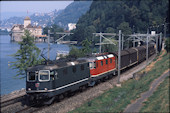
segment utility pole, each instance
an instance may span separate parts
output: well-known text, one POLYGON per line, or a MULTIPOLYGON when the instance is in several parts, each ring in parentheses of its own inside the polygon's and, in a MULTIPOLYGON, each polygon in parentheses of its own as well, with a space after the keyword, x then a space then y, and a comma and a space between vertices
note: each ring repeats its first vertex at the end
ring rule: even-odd
POLYGON ((156 37, 156 54, 158 54, 158 34, 156 37))
POLYGON ((121 30, 119 30, 119 42, 118 55, 118 74, 117 85, 120 86, 121 86, 120 83, 120 74, 121 60, 121 30))
POLYGON ((124 40, 124 35, 122 33, 122 49, 120 50, 123 50, 123 46, 124 40))
POLYGON ((49 40, 50 36, 50 30, 48 30, 48 61, 50 58, 50 38, 49 40))
POLYGON ((99 53, 101 53, 101 31, 100 34, 100 42, 99 53))
POLYGON ((162 48, 162 31, 160 34, 159 47, 160 52, 162 48))
MULTIPOLYGON (((133 37, 133 47, 135 47, 135 37, 133 37)), ((134 24, 133 27, 133 34, 135 34, 134 28, 134 24)))
POLYGON ((146 43, 147 43, 146 56, 146 66, 148 63, 148 43, 149 33, 149 29, 147 29, 147 38, 146 43))
POLYGON ((135 47, 135 37, 133 37, 133 47, 135 47))

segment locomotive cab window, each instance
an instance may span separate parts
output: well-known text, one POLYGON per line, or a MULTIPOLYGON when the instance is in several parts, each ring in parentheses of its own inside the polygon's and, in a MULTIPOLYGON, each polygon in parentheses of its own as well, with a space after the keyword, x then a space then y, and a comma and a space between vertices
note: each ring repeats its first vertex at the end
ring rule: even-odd
POLYGON ((50 71, 50 76, 52 79, 53 81, 55 78, 55 71, 50 71))
POLYGON ((40 70, 39 73, 39 81, 49 81, 50 79, 50 71, 48 70, 40 70))
POLYGON ((27 72, 27 81, 35 81, 36 79, 36 73, 34 72, 27 72))

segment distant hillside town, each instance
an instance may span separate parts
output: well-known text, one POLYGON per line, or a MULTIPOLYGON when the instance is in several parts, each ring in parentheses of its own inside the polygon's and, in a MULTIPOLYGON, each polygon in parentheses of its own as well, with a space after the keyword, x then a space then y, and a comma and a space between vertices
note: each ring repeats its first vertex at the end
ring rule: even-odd
POLYGON ((42 35, 42 27, 40 26, 35 26, 37 25, 32 26, 31 23, 31 19, 27 16, 28 17, 25 17, 23 26, 22 24, 14 24, 12 28, 10 33, 11 39, 11 41, 18 41, 16 42, 22 41, 22 36, 24 35, 24 31, 26 30, 30 31, 31 35, 35 38, 39 40, 40 40, 40 37, 46 37, 42 35))

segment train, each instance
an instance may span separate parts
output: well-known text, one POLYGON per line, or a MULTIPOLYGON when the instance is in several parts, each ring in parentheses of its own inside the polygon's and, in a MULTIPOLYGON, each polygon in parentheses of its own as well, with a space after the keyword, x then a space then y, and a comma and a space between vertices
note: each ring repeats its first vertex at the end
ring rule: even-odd
MULTIPOLYGON (((27 73, 26 78, 26 91, 28 103, 37 102, 45 104, 50 104, 57 98, 61 98, 77 90, 81 90, 86 88, 87 87, 93 86, 99 82, 100 81, 113 77, 117 73, 118 69, 118 52, 112 52, 108 53, 94 54, 93 55, 81 58, 73 59, 60 60, 49 62, 45 64, 38 65, 31 67, 28 68, 26 72, 27 73)), ((121 59, 120 70, 124 70, 139 63, 143 62, 146 58, 146 45, 144 45, 139 47, 135 47, 121 51, 121 59)), ((155 53, 155 49, 153 44, 149 44, 148 49, 148 57, 152 56, 155 53)))

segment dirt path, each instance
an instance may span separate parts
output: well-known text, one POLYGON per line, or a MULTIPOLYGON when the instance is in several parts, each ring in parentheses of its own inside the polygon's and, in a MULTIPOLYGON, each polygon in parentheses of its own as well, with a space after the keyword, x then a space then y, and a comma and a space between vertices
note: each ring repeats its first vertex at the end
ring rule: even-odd
POLYGON ((140 108, 142 107, 142 103, 147 100, 147 98, 151 96, 156 89, 165 78, 165 77, 169 76, 170 71, 168 70, 166 71, 159 77, 153 81, 151 85, 149 90, 146 92, 141 94, 141 97, 138 99, 133 103, 127 106, 127 108, 123 111, 126 112, 139 112, 140 108))

